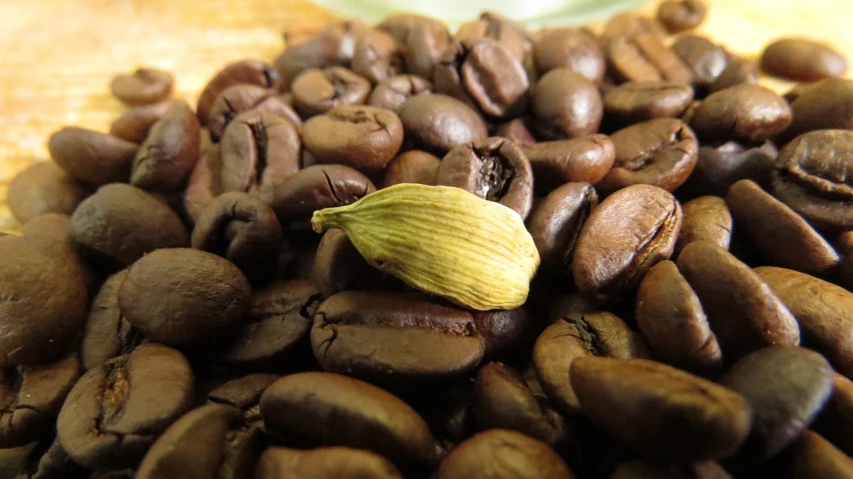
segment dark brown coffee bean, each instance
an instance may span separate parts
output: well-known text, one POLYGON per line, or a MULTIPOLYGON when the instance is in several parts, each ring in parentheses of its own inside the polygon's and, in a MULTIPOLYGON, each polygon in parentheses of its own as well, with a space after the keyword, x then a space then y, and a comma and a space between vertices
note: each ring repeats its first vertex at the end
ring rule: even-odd
POLYGON ((119 75, 113 78, 110 85, 111 92, 117 99, 130 106, 154 104, 170 97, 173 89, 173 77, 169 72, 155 68, 141 67, 131 73, 119 75))
POLYGON ((665 463, 680 464, 726 457, 735 452, 750 432, 750 406, 740 395, 709 381, 663 364, 641 359, 624 360, 598 357, 584 357, 573 362, 571 368, 571 383, 578 397, 582 412, 595 424, 640 456, 665 463))
POLYGON ((673 50, 665 45, 660 35, 648 32, 639 32, 634 34, 626 33, 605 42, 605 52, 610 72, 623 81, 668 81, 684 84, 691 84, 693 75, 691 71, 673 50))
POLYGON ((543 74, 557 68, 568 68, 583 76, 593 82, 598 84, 602 81, 606 67, 604 56, 594 33, 585 28, 555 28, 545 32, 536 40, 533 52, 535 64, 538 71, 543 74))
POLYGON ((368 105, 397 112, 407 99, 420 94, 427 94, 432 93, 434 88, 432 82, 421 77, 414 75, 404 74, 406 75, 397 75, 386 79, 379 83, 373 90, 367 102, 368 105))
POLYGON ((672 261, 662 261, 650 269, 640 284, 637 295, 635 314, 638 326, 644 337, 657 354, 668 363, 681 369, 703 376, 711 376, 720 371, 722 363, 722 354, 716 338, 710 327, 699 298, 678 270, 672 261))
POLYGON ((534 42, 533 37, 524 25, 508 18, 492 12, 483 12, 478 20, 469 21, 459 26, 453 39, 465 45, 471 45, 484 38, 488 38, 498 41, 503 45, 517 58, 523 61, 533 47, 534 42))
POLYGON ((636 124, 615 132, 610 138, 615 148, 615 161, 609 172, 596 184, 596 188, 606 195, 629 185, 644 184, 656 186, 671 192, 684 183, 693 171, 697 160, 698 144, 695 134, 679 119, 663 118, 636 124))
POLYGON ((322 70, 318 69, 308 70, 299 75, 293 82, 292 87, 295 108, 303 118, 307 118, 324 113, 336 107, 347 105, 360 105, 365 103, 371 90, 370 83, 367 79, 343 67, 328 67, 322 70))
POLYGON ((533 201, 533 176, 530 163, 523 151, 511 141, 498 137, 492 137, 487 139, 455 146, 445 155, 440 164, 435 179, 435 184, 461 188, 484 199, 497 202, 514 210, 524 219, 529 214, 533 201))
POLYGON ((247 424, 260 423, 262 419, 260 413, 260 399, 264 391, 280 377, 274 374, 255 373, 231 380, 207 394, 207 404, 220 404, 238 408, 242 413, 243 419, 247 424))
POLYGON ((191 406, 193 393, 193 373, 185 357, 175 350, 156 344, 139 346, 130 354, 110 360, 102 366, 88 370, 72 388, 60 412, 57 424, 58 435, 61 445, 76 462, 90 469, 116 469, 135 466, 160 434, 191 406))
POLYGON ((527 345, 533 338, 529 335, 534 329, 535 325, 523 306, 509 310, 473 311, 475 329, 483 339, 485 346, 485 358, 490 359, 511 353, 522 345, 527 345))
MULTIPOLYGON (((402 49, 394 37, 388 32, 374 28, 370 28, 363 31, 358 34, 351 63, 353 72, 367 79, 372 83, 376 84, 394 76, 405 73, 403 54, 402 49)), ((427 79, 431 79, 431 75, 427 75, 427 79)))
POLYGON ((120 312, 132 326, 154 341, 181 346, 197 346, 226 337, 238 328, 248 307, 251 293, 249 283, 239 269, 231 263, 213 254, 191 249, 178 248, 174 249, 161 249, 147 255, 132 265, 119 289, 119 304, 120 312))
POLYGON ((335 374, 318 372, 306 372, 283 377, 271 385, 264 393, 261 400, 261 411, 267 428, 274 431, 292 432, 320 445, 340 445, 370 450, 386 457, 398 465, 429 464, 434 463, 437 452, 437 445, 425 421, 409 406, 401 400, 385 391, 362 381, 335 374), (346 417, 348 427, 341 427, 341 417, 346 417))
POLYGON ((194 220, 209 203, 217 196, 223 192, 220 182, 221 158, 219 144, 214 144, 203 149, 200 157, 189 177, 183 199, 183 207, 190 219, 194 220))
POLYGON ((630 12, 615 15, 609 19, 605 26, 604 30, 600 36, 603 45, 618 37, 635 35, 639 33, 650 34, 655 35, 662 39, 666 37, 667 33, 655 19, 648 16, 630 12))
POLYGON ((144 142, 147 137, 152 126, 160 120, 171 106, 174 101, 163 101, 158 103, 134 107, 128 110, 116 119, 111 125, 109 133, 114 136, 130 142, 140 144, 144 142))
POLYGON ((811 131, 825 129, 853 129, 853 80, 847 79, 828 79, 820 82, 803 90, 801 94, 791 103, 791 109, 793 113, 793 121, 790 126, 780 137, 780 141, 784 142, 789 141, 797 136, 811 131))
POLYGON ((111 276, 104 282, 92 302, 80 345, 80 356, 84 372, 95 367, 99 367, 112 358, 129 353, 144 340, 141 333, 130 325, 128 321, 121 314, 118 303, 118 292, 127 274, 127 270, 123 270, 111 276))
POLYGON ((131 171, 130 181, 134 186, 151 191, 171 192, 183 189, 185 182, 199 158, 200 152, 200 126, 196 115, 184 101, 174 101, 161 119, 151 127, 149 135, 136 154, 131 171))
POLYGON ((311 341, 315 356, 325 370, 333 371, 380 382, 437 379, 458 376, 472 371, 482 361, 486 345, 477 332, 472 314, 456 307, 431 301, 418 294, 344 291, 329 298, 317 309, 311 334, 311 341))
POLYGON ((235 479, 251 477, 261 453, 265 447, 263 433, 260 429, 245 424, 239 409, 229 406, 215 404, 202 406, 189 412, 169 426, 150 448, 140 464, 135 477, 139 479, 169 479, 177 477, 189 479, 205 479, 213 477, 228 479, 235 479))
POLYGON ((657 81, 659 82, 627 82, 608 92, 604 99, 605 119, 620 125, 627 125, 659 118, 677 118, 683 113, 694 98, 694 90, 688 85, 670 82, 657 81))
POLYGON ((422 94, 410 98, 404 102, 399 111, 399 117, 403 124, 407 140, 412 142, 415 147, 438 154, 443 155, 451 148, 457 144, 485 139, 488 135, 485 123, 478 113, 460 101, 446 95, 432 94, 422 94))
MULTIPOLYGON (((90 472, 74 462, 60 444, 58 439, 54 438, 51 442, 43 442, 35 447, 30 454, 28 463, 21 471, 18 476, 5 476, 4 466, 0 465, 0 477, 13 477, 17 479, 87 479, 90 472)), ((0 463, 5 462, 2 451, 0 453, 0 463)))
POLYGON ((31 443, 27 445, 14 448, 10 448, 0 449, 0 474, 5 478, 15 478, 25 470, 31 454, 38 444, 36 443, 31 443))
POLYGON ((786 101, 771 90, 755 84, 740 84, 711 94, 698 106, 689 122, 690 126, 702 141, 725 141, 733 139, 745 140, 751 142, 762 142, 782 132, 792 123, 792 112, 786 101))
POLYGON ((319 448, 308 450, 300 450, 277 447, 270 447, 262 454, 256 469, 255 479, 403 479, 402 475, 392 463, 380 455, 365 450, 340 447, 319 448))
POLYGON ((570 139, 585 135, 596 133, 600 124, 603 113, 603 105, 600 92, 593 83, 581 75, 568 68, 557 68, 547 73, 530 89, 531 101, 531 109, 537 134, 546 139, 570 139))
POLYGON ((687 465, 673 466, 667 466, 637 461, 629 461, 619 466, 608 479, 732 479, 728 472, 715 461, 707 461, 699 462, 687 465))
POLYGON ((192 247, 212 253, 227 259, 241 270, 252 284, 261 284, 270 280, 275 273, 282 240, 281 227, 275 214, 266 203, 245 193, 231 192, 219 196, 205 209, 197 219, 192 236, 192 247))
POLYGON ((537 141, 532 132, 530 122, 525 118, 523 119, 515 119, 501 125, 494 131, 494 136, 503 137, 513 141, 518 145, 523 148, 535 145, 537 141))
POLYGON ((853 381, 835 372, 833 382, 833 390, 831 395, 818 416, 814 424, 814 429, 828 439, 837 447, 849 455, 853 448, 853 438, 849 433, 850 428, 853 424, 853 381))
POLYGON ((671 194, 657 187, 646 185, 633 185, 618 191, 604 200, 592 213, 584 225, 577 243, 572 263, 573 276, 578 289, 587 294, 600 294, 617 297, 635 290, 643 276, 654 264, 671 256, 682 221, 682 212, 679 204, 671 194))
POLYGON ((340 106, 307 121, 301 131, 305 147, 319 163, 332 163, 343 164, 367 173, 375 173, 383 169, 399 151, 403 141, 403 125, 395 113, 389 110, 367 106, 340 106))
POLYGON ((22 446, 40 439, 53 428, 53 423, 68 393, 80 375, 80 363, 76 353, 72 353, 53 363, 37 366, 21 366, 0 370, 0 436, 0 447, 7 448, 22 446))
POLYGON ((553 191, 538 204, 527 220, 527 226, 539 253, 542 271, 565 274, 570 272, 573 254, 582 226, 592 211, 598 204, 598 196, 594 188, 587 183, 567 183, 553 191))
POLYGON ((656 12, 656 18, 659 23, 665 27, 668 32, 674 34, 679 33, 696 28, 704 21, 707 13, 707 5, 701 0, 668 0, 661 3, 656 12))
POLYGON ((97 192, 79 205, 72 216, 70 233, 72 240, 97 260, 112 268, 129 265, 147 253, 159 248, 169 248, 189 245, 189 239, 186 229, 177 215, 164 203, 155 197, 133 186, 120 184, 102 186, 97 192), (108 229, 103 225, 109 225, 108 229))
POLYGON ((713 83, 722 73, 728 64, 729 56, 725 50, 705 37, 697 35, 685 35, 677 38, 671 48, 691 71, 694 85, 700 87, 704 87, 713 83))
POLYGON ((651 358, 652 354, 642 336, 613 314, 605 312, 579 313, 567 313, 545 329, 536 340, 533 351, 532 359, 537 378, 548 397, 564 414, 573 415, 578 412, 578 400, 570 381, 570 370, 572 362, 579 358, 589 356, 608 356, 622 359, 637 358, 651 358))
POLYGON ((275 67, 281 78, 281 88, 285 91, 289 91, 292 81, 305 70, 333 66, 348 66, 352 59, 355 49, 356 37, 368 27, 359 20, 343 20, 329 23, 315 36, 301 43, 293 43, 291 35, 285 34, 288 47, 274 62, 275 67))
POLYGON ((438 469, 433 475, 433 479, 460 479, 483 476, 484 471, 488 471, 488 477, 494 479, 575 479, 574 475, 557 453, 546 444, 523 434, 513 431, 501 429, 493 429, 475 435, 452 450, 442 461, 438 469))
POLYGON ((594 134, 573 139, 537 143, 521 149, 528 156, 534 176, 534 185, 537 192, 547 193, 568 182, 583 182, 594 184, 601 180, 611 168, 615 159, 615 147, 606 135, 594 134))
POLYGON ((741 180, 730 187, 726 201, 739 227, 756 247, 757 251, 774 265, 816 275, 824 275, 839 264, 839 256, 830 244, 801 217, 793 210, 763 190, 751 180, 741 180))
POLYGON ((197 112, 200 124, 207 125, 210 115, 210 111, 215 101, 222 91, 231 86, 238 84, 254 84, 268 89, 277 90, 282 86, 282 80, 277 71, 268 64, 255 60, 242 60, 228 65, 214 75, 208 82, 199 96, 197 108, 197 112))
POLYGON ((291 122, 281 116, 257 110, 250 110, 235 117, 225 130, 220 142, 221 162, 218 179, 222 192, 235 191, 256 193, 271 189, 295 175, 299 169, 301 141, 298 132, 291 122))
POLYGON ((783 38, 774 41, 765 47, 760 58, 761 69, 768 74, 791 80, 803 82, 811 82, 829 78, 837 78, 843 76, 847 69, 847 63, 842 54, 829 45, 805 38, 783 38))
POLYGON ((7 205, 14 216, 20 223, 26 223, 37 216, 47 213, 56 213, 71 214, 83 200, 91 194, 89 188, 71 177, 54 163, 50 162, 37 162, 18 173, 8 185, 7 205))
POLYGON ((78 127, 64 127, 50 136, 48 143, 48 149, 53 160, 72 177, 82 182, 97 185, 129 181, 132 163, 137 151, 137 145, 110 135, 78 127))
POLYGON ((438 157, 423 151, 417 150, 411 150, 397 156, 388 163, 384 171, 382 179, 379 187, 384 188, 402 183, 414 183, 428 185, 436 185, 435 180, 441 161, 438 157))
POLYGON ((313 281, 325 297, 329 297, 339 292, 350 290, 368 291, 393 289, 395 282, 394 278, 370 266, 341 229, 330 229, 323 236, 318 247, 313 269, 313 281))
POLYGON ((810 131, 784 146, 776 160, 775 169, 772 174, 771 190, 776 197, 818 228, 833 231, 853 229, 853 210, 850 203, 853 198, 853 192, 847 184, 847 173, 853 167, 850 163, 852 158, 849 152, 853 151, 853 132, 840 130, 810 131))
POLYGON ((283 360, 301 345, 307 347, 307 338, 316 311, 322 301, 323 297, 311 281, 299 280, 291 280, 271 284, 255 292, 252 296, 239 333, 235 335, 233 343, 222 353, 221 361, 229 365, 272 368, 280 367, 283 360))
POLYGON ((737 455, 744 461, 763 461, 775 455, 794 440, 811 422, 823 406, 832 391, 833 379, 833 370, 822 356, 810 350, 792 346, 775 346, 758 350, 740 359, 719 379, 719 383, 742 395, 752 408, 752 432, 737 455))
POLYGON ((0 297, 0 356, 0 366, 33 365, 51 362, 70 348, 85 321, 86 314, 87 292, 82 269, 75 258, 56 246, 44 244, 37 239, 10 235, 0 237, 0 297))
POLYGON ((835 285, 802 273, 782 268, 768 267, 755 268, 756 273, 772 288, 774 292, 796 317, 801 331, 803 346, 819 352, 830 361, 838 372, 849 377, 853 376, 853 335, 849 332, 853 331, 853 294, 835 285))
POLYGON ((223 90, 212 105, 207 125, 212 141, 218 142, 230 122, 241 113, 250 110, 255 110, 276 115, 285 118, 298 128, 302 126, 302 121, 296 112, 282 98, 276 91, 253 84, 237 84, 223 90))
POLYGON ((805 430, 791 446, 781 453, 777 463, 786 473, 783 477, 795 479, 805 479, 817 477, 829 479, 841 479, 853 476, 853 460, 822 437, 813 431, 805 430))
POLYGON ((757 62, 751 59, 740 57, 730 55, 727 65, 719 75, 708 87, 708 92, 713 93, 739 84, 750 83, 757 83, 760 76, 759 68, 757 62))
POLYGON ((700 146, 694 171, 679 191, 688 195, 710 195, 725 196, 730 186, 741 179, 750 179, 762 185, 769 184, 771 171, 778 151, 772 143, 768 141, 758 146, 750 146, 736 142, 731 141, 715 146, 700 146))
POLYGON ((683 223, 676 242, 675 251, 676 258, 685 246, 694 241, 706 240, 716 244, 722 248, 728 250, 731 241, 732 223, 732 215, 724 199, 714 196, 705 196, 694 199, 683 204, 683 223))
POLYGON ((722 248, 708 241, 695 241, 684 247, 677 261, 678 269, 699 297, 712 328, 723 350, 724 356, 731 361, 763 347, 773 345, 799 345, 800 334, 795 318, 765 282, 746 265, 722 248))
POLYGON ((375 27, 390 34, 396 41, 400 48, 405 71, 411 74, 430 79, 435 65, 442 53, 450 42, 450 35, 445 24, 439 20, 416 14, 392 14, 375 27))

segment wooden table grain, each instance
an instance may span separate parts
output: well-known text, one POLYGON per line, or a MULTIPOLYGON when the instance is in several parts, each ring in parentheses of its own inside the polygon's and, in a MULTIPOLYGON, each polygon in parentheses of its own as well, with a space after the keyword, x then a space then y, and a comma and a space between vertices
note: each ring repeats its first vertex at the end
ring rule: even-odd
MULTIPOLYGON (((16 231, 19 227, 4 205, 7 185, 16 172, 33 162, 47 160, 46 139, 51 132, 65 125, 77 125, 106 131, 111 121, 125 108, 109 95, 108 85, 112 75, 146 64, 172 71, 176 78, 176 95, 193 103, 208 78, 219 68, 233 60, 247 58, 271 60, 283 49, 283 31, 316 28, 333 15, 305 0, 0 0, 0 121, 0 231, 16 231)), ((846 20, 853 14, 853 3, 848 0, 822 0, 816 3, 799 0, 709 0, 712 12, 701 30, 739 54, 754 55, 772 38, 788 34, 808 36, 835 44, 853 60, 853 31, 846 20)), ((651 2, 641 9, 652 13, 656 2, 651 2)), ((768 81, 773 88, 782 89, 784 84, 768 81)))

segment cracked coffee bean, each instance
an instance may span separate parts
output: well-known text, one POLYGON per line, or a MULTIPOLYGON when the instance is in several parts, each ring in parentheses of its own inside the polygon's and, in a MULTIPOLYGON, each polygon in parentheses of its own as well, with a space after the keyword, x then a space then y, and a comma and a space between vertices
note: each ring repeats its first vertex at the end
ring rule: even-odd
POLYGON ((402 49, 394 37, 388 32, 374 28, 369 28, 358 34, 355 45, 351 65, 353 72, 367 79, 372 83, 376 84, 404 72, 402 49))
POLYGON ((261 111, 285 118, 298 128, 302 126, 302 121, 296 112, 274 90, 251 84, 239 84, 227 88, 221 92, 212 105, 207 125, 212 141, 219 142, 228 124, 241 113, 251 110, 261 111))
POLYGON ((605 42, 605 51, 610 71, 617 77, 624 81, 669 81, 682 84, 692 84, 693 75, 690 69, 671 48, 664 44, 660 35, 649 32, 642 31, 635 33, 625 33, 605 42))
POLYGON ((118 303, 118 295, 120 287, 127 275, 127 270, 123 270, 106 279, 91 304, 81 341, 79 353, 84 371, 100 366, 112 358, 129 353, 146 339, 133 327, 121 313, 118 303))
POLYGON ((683 220, 675 248, 675 258, 679 255, 685 246, 694 241, 706 240, 718 245, 722 248, 728 250, 730 245, 733 226, 732 215, 724 199, 716 196, 703 196, 682 204, 683 220))
POLYGON ((374 87, 368 100, 367 104, 374 107, 381 108, 397 112, 407 99, 420 94, 428 94, 433 92, 434 86, 430 81, 415 75, 406 74, 402 75, 397 75, 384 80, 374 87))
POLYGON ((274 62, 274 66, 281 78, 281 91, 289 91, 293 80, 306 70, 316 68, 320 69, 331 66, 347 66, 353 60, 357 36, 368 27, 359 20, 343 20, 327 24, 320 33, 301 43, 292 43, 291 35, 285 34, 287 48, 274 62))
POLYGON ((294 100, 294 107, 305 119, 325 113, 337 107, 351 105, 360 105, 366 102, 371 90, 370 82, 366 79, 348 69, 341 67, 329 67, 322 70, 316 69, 308 70, 299 75, 294 81, 291 88, 294 100))
POLYGON ((219 404, 234 407, 241 411, 245 422, 250 425, 263 423, 260 413, 260 400, 264 391, 280 377, 274 374, 256 373, 234 379, 208 393, 207 404, 219 404))
POLYGON ((409 73, 425 78, 430 79, 433 73, 434 67, 442 53, 450 42, 450 34, 442 21, 421 15, 413 14, 394 14, 386 18, 375 27, 390 34, 396 42, 400 50, 404 69, 409 73))
POLYGON ((210 111, 217 97, 228 87, 239 84, 252 84, 273 90, 278 90, 282 84, 282 79, 274 68, 262 62, 255 60, 243 60, 228 65, 214 75, 208 82, 199 96, 197 107, 199 123, 206 126, 210 118, 210 111))

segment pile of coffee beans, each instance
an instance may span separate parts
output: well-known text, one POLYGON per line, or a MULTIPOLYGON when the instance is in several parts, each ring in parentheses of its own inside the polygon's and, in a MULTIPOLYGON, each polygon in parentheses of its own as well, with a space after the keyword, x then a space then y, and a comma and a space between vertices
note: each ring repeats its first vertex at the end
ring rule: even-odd
POLYGON ((853 478, 853 85, 845 78, 846 60, 831 47, 802 38, 779 38, 756 59, 741 57, 693 31, 708 11, 700 0, 666 0, 654 18, 622 13, 601 27, 531 29, 490 12, 452 32, 438 20, 408 14, 392 15, 377 25, 341 20, 289 46, 273 63, 245 59, 225 66, 208 82, 195 106, 173 98, 171 73, 145 67, 114 79, 111 92, 130 107, 107 133, 69 126, 49 137, 50 162, 35 163, 10 184, 8 204, 23 225, 22 234, 0 236, 0 479, 287 479, 853 478), (522 217, 542 259, 525 305, 513 310, 473 311, 430 296, 371 266, 339 228, 317 235, 309 222, 315 210, 344 205, 400 182, 453 186, 506 206, 522 217), (803 82, 781 96, 757 83, 760 72, 803 82))

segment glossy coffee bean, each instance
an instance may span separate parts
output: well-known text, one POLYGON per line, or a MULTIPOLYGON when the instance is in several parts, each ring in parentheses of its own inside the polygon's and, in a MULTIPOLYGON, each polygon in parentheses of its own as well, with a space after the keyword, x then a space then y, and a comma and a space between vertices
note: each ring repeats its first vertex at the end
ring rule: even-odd
POLYGON ((348 105, 359 105, 365 103, 370 92, 370 82, 361 76, 343 67, 329 67, 321 70, 317 69, 308 70, 300 74, 294 81, 291 87, 294 99, 294 106, 303 118, 307 118, 324 113, 336 107, 348 105))
POLYGON ((704 87, 710 85, 721 75, 728 63, 729 59, 728 53, 720 46, 703 36, 695 35, 684 35, 678 37, 672 45, 672 49, 692 72, 693 84, 698 87, 704 87))
POLYGON ((433 92, 434 88, 432 82, 416 75, 404 74, 391 77, 384 80, 374 87, 367 102, 368 105, 397 112, 407 99, 420 94, 428 94, 433 92))
POLYGON ((140 144, 144 142, 152 126, 160 120, 171 106, 174 101, 162 101, 162 102, 146 105, 139 106, 131 108, 118 117, 111 125, 109 133, 114 136, 130 142, 140 144))
POLYGON ((719 383, 742 395, 753 409, 752 428, 749 437, 738 454, 741 459, 747 461, 761 461, 772 457, 793 441, 809 425, 830 395, 833 383, 832 368, 822 356, 812 351, 792 346, 776 346, 758 350, 740 359, 719 379, 719 383))
POLYGON ((284 100, 276 91, 253 84, 238 84, 229 87, 222 91, 216 99, 211 108, 207 125, 211 138, 214 142, 219 141, 229 123, 238 115, 249 110, 257 110, 283 117, 289 121, 296 127, 301 127, 302 121, 296 112, 284 100))
POLYGON ((124 103, 132 106, 153 104, 165 100, 171 95, 173 87, 173 77, 169 72, 153 68, 141 67, 129 74, 124 74, 114 77, 110 85, 111 94, 124 103))
POLYGON ((127 274, 127 270, 123 270, 106 279, 92 302, 80 344, 80 357, 84 371, 100 366, 112 358, 129 353, 145 339, 140 332, 131 326, 127 319, 122 316, 118 303, 118 292, 127 274))
POLYGON ((450 41, 450 35, 445 24, 440 20, 421 15, 401 13, 390 15, 377 25, 378 29, 389 33, 399 45, 402 52, 402 60, 406 72, 426 78, 430 78, 441 54, 446 48, 450 41))
POLYGON ((395 38, 388 32, 374 28, 370 28, 358 33, 351 64, 353 72, 367 79, 372 83, 376 84, 391 77, 405 73, 403 54, 401 47, 395 38))
POLYGON ((765 142, 760 145, 750 145, 732 141, 710 146, 700 146, 695 169, 680 191, 688 196, 709 195, 725 196, 730 186, 740 180, 749 179, 761 185, 767 185, 770 181, 770 175, 778 151, 771 142, 765 142))
POLYGON ((358 20, 342 20, 329 23, 317 34, 302 42, 293 42, 291 38, 287 38, 287 48, 280 56, 275 59, 274 65, 281 78, 281 90, 289 91, 292 81, 303 71, 314 68, 324 68, 330 66, 348 66, 352 59, 355 49, 356 37, 368 27, 358 20))
POLYGON ((313 268, 313 281, 326 298, 343 291, 352 290, 364 291, 394 290, 399 280, 370 266, 351 242, 344 231, 340 229, 331 229, 324 234, 318 246, 313 268))
POLYGON ((428 185, 436 185, 435 180, 441 161, 438 157, 423 151, 417 150, 410 150, 397 156, 386 165, 380 185, 382 189, 396 184, 405 183, 414 183, 428 185))
POLYGON ((665 27, 668 32, 674 34, 693 29, 697 27, 705 20, 707 13, 707 7, 703 0, 666 0, 659 5, 656 14, 656 18, 659 23, 665 27))
POLYGON ((588 79, 568 68, 557 68, 547 73, 530 89, 531 101, 531 109, 537 134, 545 139, 571 139, 597 132, 603 113, 603 106, 601 95, 595 85, 588 79))
POLYGON ((191 406, 193 392, 193 373, 187 360, 179 352, 161 345, 150 344, 138 347, 130 354, 112 359, 100 367, 88 370, 72 388, 60 412, 57 427, 60 443, 74 461, 90 469, 116 469, 135 466, 161 433, 165 430, 191 406))
POLYGON ((258 463, 254 479, 359 479, 363 478, 378 479, 402 479, 403 477, 395 466, 385 458, 370 451, 341 447, 318 448, 309 450, 300 450, 277 447, 270 447, 262 454, 258 463))
POLYGON ((830 46, 813 40, 792 37, 775 40, 763 49, 760 59, 761 69, 769 74, 783 78, 803 82, 811 82, 829 78, 835 78, 843 76, 847 69, 847 63, 842 54, 830 46))
POLYGON ((49 213, 71 214, 83 200, 91 194, 89 187, 72 178, 64 171, 52 162, 37 162, 18 173, 8 185, 7 205, 14 216, 20 223, 25 223, 42 214, 49 213))
POLYGON ((733 225, 732 215, 724 199, 714 196, 703 196, 687 202, 682 205, 683 213, 683 223, 675 247, 676 258, 686 245, 694 241, 706 240, 716 244, 722 248, 728 250, 730 244, 733 225))
POLYGON ((543 33, 535 42, 533 52, 534 60, 537 70, 543 74, 557 68, 569 68, 593 82, 598 84, 602 81, 606 67, 605 59, 595 35, 587 29, 581 28, 554 28, 543 33))
POLYGON ((784 142, 790 141, 799 135, 816 130, 829 129, 837 129, 848 130, 853 128, 853 80, 847 79, 828 79, 820 82, 803 89, 802 93, 791 102, 791 109, 793 113, 793 120, 789 128, 780 136, 780 140, 784 142))
POLYGON ((48 143, 48 149, 53 160, 72 177, 82 182, 97 185, 118 182, 125 182, 129 180, 133 159, 137 151, 137 145, 110 135, 78 127, 64 127, 50 136, 48 143))
POLYGON ((713 93, 739 84, 752 83, 757 83, 760 76, 760 72, 757 62, 752 59, 734 56, 730 55, 727 65, 712 83, 708 87, 708 92, 713 93))
POLYGON ((499 125, 495 131, 493 136, 503 137, 513 141, 518 145, 523 148, 535 145, 537 141, 531 130, 532 125, 528 118, 518 118, 499 125))
POLYGON ((530 161, 534 177, 534 186, 539 193, 547 193, 568 182, 584 182, 592 184, 597 183, 610 170, 615 158, 615 149, 613 143, 606 135, 595 134, 568 140, 541 142, 521 148, 530 161))
POLYGON ((488 136, 485 123, 478 113, 470 107, 456 99, 445 95, 433 94, 422 94, 410 98, 404 102, 399 111, 399 117, 403 124, 406 138, 414 147, 438 154, 443 155, 451 148, 457 144, 484 139, 488 136))
POLYGON ((624 81, 670 81, 683 84, 691 84, 693 75, 689 67, 685 65, 677 54, 664 43, 660 35, 648 32, 638 32, 636 33, 625 33, 605 42, 605 52, 609 66, 608 71, 612 71, 615 76, 624 81))
POLYGON ((262 420, 260 413, 260 399, 264 391, 280 377, 274 374, 254 373, 231 380, 207 394, 207 404, 219 404, 237 408, 241 412, 245 425, 260 424, 262 420))
POLYGON ((685 111, 694 98, 694 90, 688 85, 671 82, 658 81, 654 82, 626 82, 616 87, 604 96, 605 120, 621 125, 627 125, 659 118, 677 118, 685 111))
POLYGON ((229 64, 215 74, 208 82, 200 94, 198 99, 197 110, 199 121, 203 126, 209 122, 211 108, 219 95, 228 87, 239 84, 252 84, 273 90, 278 90, 282 85, 282 80, 277 71, 268 64, 255 60, 243 60, 229 64))
POLYGON ((578 397, 582 412, 595 424, 640 456, 665 463, 680 464, 727 457, 735 452, 750 432, 750 405, 741 395, 709 381, 657 362, 639 359, 625 360, 596 357, 588 357, 575 360, 571 368, 571 382, 578 397))
POLYGON ((567 183, 549 194, 535 207, 527 221, 527 226, 539 254, 542 270, 562 274, 569 273, 574 250, 582 227, 592 211, 598 204, 598 196, 594 188, 587 183, 567 183))
POLYGON ((534 39, 532 33, 521 23, 494 12, 484 11, 477 20, 473 20, 460 25, 453 38, 465 45, 470 45, 483 38, 489 38, 499 42, 512 52, 515 57, 523 61, 534 46, 534 39))
POLYGON ((135 157, 131 171, 130 182, 135 186, 149 191, 172 192, 183 188, 188 177, 199 158, 200 152, 200 127, 197 117, 184 101, 174 101, 162 118, 151 127, 148 137, 140 147, 135 157))
POLYGON ((779 95, 764 87, 752 84, 740 84, 711 94, 698 106, 689 123, 691 127, 702 141, 711 141, 736 139, 754 142, 764 141, 782 132, 791 124, 792 118, 791 108, 779 95))

